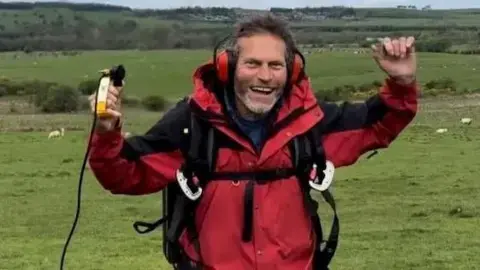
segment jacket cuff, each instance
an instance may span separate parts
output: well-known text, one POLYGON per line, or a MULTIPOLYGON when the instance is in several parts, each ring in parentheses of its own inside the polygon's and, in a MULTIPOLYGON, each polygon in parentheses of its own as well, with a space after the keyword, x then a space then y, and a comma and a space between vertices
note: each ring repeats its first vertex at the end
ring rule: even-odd
POLYGON ((395 79, 391 78, 387 78, 386 81, 386 87, 383 88, 382 92, 389 95, 399 97, 411 96, 416 97, 418 89, 417 80, 415 80, 408 84, 402 84, 396 81, 395 79))
POLYGON ((120 127, 116 127, 115 129, 107 131, 101 131, 95 130, 93 134, 92 143, 95 144, 103 144, 114 145, 119 144, 122 140, 123 138, 121 133, 121 129, 120 127))

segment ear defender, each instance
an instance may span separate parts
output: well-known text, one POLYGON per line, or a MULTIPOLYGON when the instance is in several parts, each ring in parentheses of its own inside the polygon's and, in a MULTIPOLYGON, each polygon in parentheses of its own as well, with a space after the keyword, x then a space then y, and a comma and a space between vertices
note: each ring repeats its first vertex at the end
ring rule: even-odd
POLYGON ((291 75, 290 80, 291 83, 294 84, 303 76, 304 68, 304 61, 300 54, 299 53, 295 53, 293 66, 292 67, 291 75))
POLYGON ((228 50, 224 50, 224 51, 219 52, 216 57, 216 72, 218 80, 223 84, 227 84, 228 80, 229 70, 230 57, 231 59, 233 56, 228 50))
MULTIPOLYGON (((232 52, 227 50, 223 50, 217 54, 216 59, 216 71, 217 77, 222 84, 226 84, 229 80, 229 67, 233 62, 233 57, 234 57, 232 52)), ((302 57, 299 53, 295 53, 293 65, 291 70, 290 81, 291 83, 295 83, 299 80, 303 73, 304 67, 304 61, 302 57)))

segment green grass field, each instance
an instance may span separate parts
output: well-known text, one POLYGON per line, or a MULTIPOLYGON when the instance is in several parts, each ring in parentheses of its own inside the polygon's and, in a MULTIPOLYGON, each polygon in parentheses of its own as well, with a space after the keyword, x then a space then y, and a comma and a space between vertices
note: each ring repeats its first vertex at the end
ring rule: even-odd
MULTIPOLYGON (((0 54, 0 75, 13 80, 38 79, 63 83, 74 86, 87 78, 97 78, 98 70, 120 64, 124 64, 127 70, 125 94, 140 97, 152 94, 160 94, 170 98, 176 98, 187 94, 191 91, 192 75, 195 67, 207 61, 213 54, 209 51, 196 51, 174 50, 172 51, 106 51, 84 52, 77 56, 62 56, 54 57, 49 54, 40 56, 36 53, 29 55, 21 53, 12 53, 0 54)), ((346 84, 357 85, 383 79, 384 75, 378 68, 369 54, 356 54, 352 52, 314 53, 307 55, 307 71, 312 80, 315 89, 330 88, 346 84)), ((419 79, 421 83, 441 77, 452 77, 457 83, 459 88, 468 88, 473 89, 480 88, 480 56, 421 53, 419 57, 419 79)))
MULTIPOLYGON (((455 270, 478 269, 480 258, 476 257, 480 250, 480 204, 477 192, 480 188, 478 181, 480 125, 475 117, 480 114, 480 97, 431 98, 421 100, 420 111, 414 121, 389 148, 368 160, 363 157, 352 167, 339 169, 334 186, 341 222, 341 242, 331 268, 340 270, 361 269, 388 269, 455 270), (473 125, 465 126, 460 123, 461 117, 473 117, 473 125), (448 132, 443 134, 434 133, 437 128, 448 128, 448 132)), ((0 269, 57 269, 63 245, 74 218, 78 178, 91 120, 87 114, 31 115, 4 114, 0 116, 0 146, 4 154, 0 158, 0 210, 1 222, 0 269), (64 126, 68 128, 65 137, 57 140, 47 140, 48 129, 64 126), (45 131, 29 131, 41 129, 37 125, 44 127, 45 131), (30 132, 13 132, 13 130, 24 130, 30 132)), ((136 197, 114 196, 103 190, 88 170, 85 177, 80 221, 67 254, 66 269, 170 269, 164 261, 161 245, 160 231, 142 237, 133 230, 132 223, 137 220, 154 220, 160 213, 160 194, 136 197)), ((38 65, 32 66, 33 58, 23 56, 15 61, 7 54, 0 55, 1 61, 0 74, 12 78, 37 78, 75 84, 86 74, 93 76, 98 69, 123 62, 130 73, 126 90, 135 95, 142 96, 153 93, 161 93, 171 97, 177 97, 189 92, 191 69, 209 56, 207 52, 192 53, 176 52, 94 52, 71 58, 38 58, 38 65)), ((364 55, 342 54, 318 54, 310 57, 309 69, 315 85, 351 83, 383 78, 371 59, 364 55)), ((477 87, 480 79, 473 69, 479 65, 478 56, 420 55, 420 80, 428 80, 443 76, 449 76, 465 87, 477 87)), ((125 111, 127 130, 140 135, 159 118, 159 114, 134 109, 125 111)), ((327 204, 321 203, 325 230, 329 230, 331 214, 327 204)))

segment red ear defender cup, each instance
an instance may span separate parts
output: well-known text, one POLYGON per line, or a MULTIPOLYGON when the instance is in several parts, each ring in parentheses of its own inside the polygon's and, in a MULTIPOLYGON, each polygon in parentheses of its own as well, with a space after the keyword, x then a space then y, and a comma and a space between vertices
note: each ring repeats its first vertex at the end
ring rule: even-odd
POLYGON ((304 65, 302 57, 297 53, 295 53, 292 69, 292 72, 290 80, 291 83, 294 84, 300 79, 300 76, 302 76, 304 65))
POLYGON ((216 71, 218 79, 222 84, 227 84, 229 77, 228 79, 229 69, 229 57, 227 51, 222 51, 217 54, 216 59, 216 71))

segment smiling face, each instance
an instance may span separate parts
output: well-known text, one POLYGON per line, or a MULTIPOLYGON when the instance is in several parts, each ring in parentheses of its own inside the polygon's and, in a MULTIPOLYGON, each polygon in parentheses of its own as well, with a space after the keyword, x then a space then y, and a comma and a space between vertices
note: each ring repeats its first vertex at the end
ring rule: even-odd
POLYGON ((287 78, 286 45, 282 38, 266 33, 264 34, 257 34, 247 37, 240 38, 237 43, 239 51, 238 59, 235 74, 234 88, 235 94, 235 101, 240 115, 248 119, 252 119, 260 117, 269 112, 283 93, 287 78))

